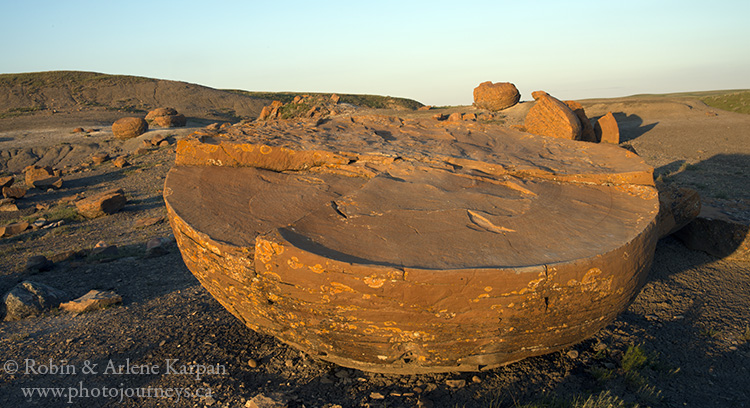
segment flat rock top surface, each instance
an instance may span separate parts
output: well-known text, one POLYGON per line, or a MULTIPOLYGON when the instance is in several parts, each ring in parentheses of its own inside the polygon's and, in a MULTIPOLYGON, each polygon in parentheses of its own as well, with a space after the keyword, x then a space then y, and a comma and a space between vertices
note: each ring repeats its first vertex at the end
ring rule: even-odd
POLYGON ((169 174, 165 196, 178 215, 195 229, 218 241, 253 248, 256 236, 277 230, 286 241, 300 248, 340 261, 430 269, 451 269, 530 266, 585 258, 608 252, 629 242, 652 222, 658 210, 658 196, 653 186, 652 169, 636 156, 618 147, 535 136, 487 123, 473 122, 456 123, 371 116, 367 117, 337 117, 323 121, 285 121, 247 124, 230 128, 221 134, 208 134, 179 142, 175 167, 169 174))

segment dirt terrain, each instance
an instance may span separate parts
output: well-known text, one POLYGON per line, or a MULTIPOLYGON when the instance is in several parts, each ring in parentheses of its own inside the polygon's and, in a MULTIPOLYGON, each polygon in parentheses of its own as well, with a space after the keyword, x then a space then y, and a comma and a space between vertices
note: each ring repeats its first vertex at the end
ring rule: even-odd
MULTIPOLYGON (((93 289, 111 290, 122 296, 123 304, 78 316, 55 310, 42 316, 0 324, 0 407, 100 406, 323 407, 550 407, 567 406, 742 407, 750 404, 750 263, 716 258, 687 248, 674 237, 661 239, 647 283, 630 308, 608 327, 568 350, 526 360, 485 372, 395 376, 345 369, 315 359, 245 327, 205 291, 186 268, 172 240, 162 256, 147 256, 146 243, 153 238, 171 238, 162 196, 164 179, 174 160, 174 145, 139 150, 145 141, 161 134, 173 141, 208 123, 191 119, 187 128, 154 130, 125 142, 114 139, 104 116, 88 120, 85 112, 53 114, 41 112, 24 116, 22 128, 17 117, 0 119, 0 172, 17 176, 24 166, 42 160, 63 170, 63 189, 46 191, 32 189, 18 203, 20 212, 0 213, 0 225, 22 218, 65 219, 62 227, 36 230, 0 240, 0 295, 25 279, 37 281, 65 291, 73 299, 93 289), (123 211, 89 221, 75 217, 60 200, 78 194, 86 196, 111 188, 122 188, 129 200, 123 211), (110 161, 97 165, 88 163, 91 154, 101 151, 126 156, 132 165, 119 169, 110 161), (57 260, 49 271, 28 272, 25 262, 36 254, 57 260), (86 253, 101 241, 118 247, 117 253, 103 256, 86 253), (63 396, 25 395, 30 387, 59 387, 63 396), (162 216, 161 222, 137 228, 137 220, 162 216), (97 130, 87 133, 71 133, 78 126, 97 130), (173 391, 170 396, 158 395, 156 389, 173 391), (261 405, 263 399, 275 401, 278 405, 261 405), (33 155, 19 153, 31 147, 33 155), (61 154, 62 143, 71 149, 61 154), (37 204, 49 206, 37 211, 37 204)), ((657 176, 698 190, 706 201, 739 219, 750 220, 750 116, 711 108, 694 98, 656 97, 580 101, 593 119, 612 110, 620 126, 623 139, 653 166, 657 176)), ((530 104, 525 102, 503 112, 507 125, 520 124, 530 104)), ((475 112, 473 107, 454 107, 440 112, 475 112)), ((408 115, 434 115, 435 109, 408 115)))

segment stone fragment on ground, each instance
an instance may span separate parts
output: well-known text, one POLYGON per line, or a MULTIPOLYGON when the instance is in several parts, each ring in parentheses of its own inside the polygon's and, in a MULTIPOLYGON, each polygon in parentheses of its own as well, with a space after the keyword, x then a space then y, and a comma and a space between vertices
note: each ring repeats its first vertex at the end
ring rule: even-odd
POLYGON ((113 291, 108 291, 92 290, 82 296, 69 302, 60 303, 60 308, 66 311, 74 313, 82 313, 101 309, 122 302, 122 297, 113 291))
POLYGON ((527 132, 538 135, 574 140, 581 140, 581 135, 582 129, 580 121, 576 115, 566 104, 542 91, 535 91, 532 94, 536 102, 530 109, 526 116, 524 125, 527 132))
POLYGON ((681 187, 674 183, 657 182, 656 186, 659 192, 660 209, 657 217, 658 227, 658 236, 661 238, 672 234, 684 227, 696 218, 701 211, 701 202, 699 193, 692 189, 681 187))
POLYGON ((150 217, 140 218, 135 221, 133 225, 134 228, 140 228, 154 225, 163 221, 165 217, 161 216, 156 216, 158 217, 150 217))
POLYGON ((146 247, 146 257, 157 257, 168 253, 166 246, 168 244, 169 240, 165 238, 162 238, 153 238, 147 242, 146 247))
POLYGON ((4 198, 18 199, 23 198, 27 192, 27 190, 25 187, 18 185, 14 186, 2 187, 2 193, 4 198))
POLYGON ((127 200, 122 189, 111 189, 76 202, 76 208, 80 214, 87 218, 96 218, 101 216, 113 214, 121 210, 127 202, 127 200))
POLYGON ((0 189, 4 188, 5 187, 10 187, 14 182, 15 178, 12 176, 2 176, 4 177, 0 177, 0 189))
POLYGON ((101 153, 95 153, 95 154, 91 156, 91 160, 95 165, 101 164, 109 160, 109 156, 108 154, 104 152, 99 152, 101 153))
POLYGON ((125 117, 114 122, 112 126, 112 131, 115 137, 122 139, 130 139, 139 136, 148 130, 148 124, 146 120, 142 118, 132 117, 125 117))
POLYGON ((124 156, 119 156, 112 160, 113 165, 119 168, 122 168, 130 165, 130 164, 124 156))
POLYGON ((110 245, 104 241, 100 241, 91 249, 90 256, 101 258, 108 258, 115 257, 119 255, 119 248, 115 245, 110 245))
POLYGON ((19 211, 19 209, 15 202, 15 199, 11 198, 2 198, 4 199, 0 199, 0 212, 12 212, 19 211))
POLYGON ((0 237, 9 237, 20 234, 24 231, 29 228, 29 223, 24 221, 13 223, 2 226, 0 226, 0 237))
POLYGON ((284 394, 278 393, 272 393, 264 394, 260 393, 251 399, 246 402, 245 407, 248 408, 283 408, 287 406, 288 402, 288 398, 284 394))
POLYGON ((750 225, 746 222, 735 219, 713 206, 703 205, 697 218, 675 233, 676 237, 682 241, 688 248, 705 252, 716 257, 734 260, 750 261, 750 225))
POLYGON ((611 111, 597 120, 594 126, 596 137, 601 143, 605 143, 620 144, 620 138, 619 127, 615 118, 611 111))
POLYGON ((67 295, 65 292, 41 283, 30 281, 25 281, 18 284, 3 297, 3 303, 5 307, 5 315, 4 319, 7 321, 19 320, 31 316, 37 316, 58 306, 63 301, 67 299, 67 295))
POLYGON ((490 80, 482 83, 474 89, 473 94, 475 107, 492 111, 499 111, 513 106, 519 102, 520 98, 520 93, 514 84, 507 82, 492 83, 490 80))

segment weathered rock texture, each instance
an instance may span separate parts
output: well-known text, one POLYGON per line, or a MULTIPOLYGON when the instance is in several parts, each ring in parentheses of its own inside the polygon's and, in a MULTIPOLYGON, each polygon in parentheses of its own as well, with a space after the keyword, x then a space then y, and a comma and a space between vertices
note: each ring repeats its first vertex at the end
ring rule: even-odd
POLYGON ((596 138, 602 143, 620 144, 620 138, 619 127, 615 118, 611 112, 609 112, 597 120, 594 127, 596 138))
POLYGON ((258 122, 229 128, 217 136, 203 132, 177 143, 177 159, 166 180, 164 195, 172 228, 186 264, 196 277, 227 309, 254 330, 271 335, 324 360, 369 371, 404 373, 479 370, 562 349, 594 334, 627 307, 643 283, 650 265, 657 237, 656 217, 660 207, 651 169, 639 157, 619 147, 535 136, 480 122, 419 120, 374 116, 338 116, 324 120, 258 122))
POLYGON ((576 115, 566 104, 542 91, 536 91, 531 95, 535 98, 535 103, 531 108, 525 118, 525 128, 530 133, 538 135, 574 140, 581 140, 581 135, 582 129, 580 121, 576 115))
POLYGON ((485 109, 493 111, 499 111, 513 106, 519 102, 520 98, 520 93, 514 84, 505 82, 494 83, 488 81, 482 83, 474 89, 473 93, 474 101, 474 106, 481 109, 485 109))
POLYGON ((697 217, 701 211, 701 203, 700 196, 697 191, 687 188, 679 186, 673 183, 656 183, 659 193, 660 209, 658 217, 659 236, 663 237, 674 233, 687 225, 697 217))
POLYGON ((39 166, 33 165, 27 167, 24 171, 25 182, 28 187, 33 188, 39 188, 43 189, 50 188, 60 188, 62 185, 61 171, 48 166, 39 166))
POLYGON ((136 137, 144 133, 148 130, 148 124, 145 119, 134 117, 126 117, 117 120, 112 126, 112 130, 115 137, 122 139, 128 139, 136 137))

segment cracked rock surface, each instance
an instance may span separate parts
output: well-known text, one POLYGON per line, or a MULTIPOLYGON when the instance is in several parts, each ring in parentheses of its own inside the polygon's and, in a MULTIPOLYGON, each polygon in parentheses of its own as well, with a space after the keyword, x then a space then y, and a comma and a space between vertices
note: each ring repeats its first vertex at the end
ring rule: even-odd
POLYGON ((659 203, 651 169, 641 158, 619 147, 537 136, 482 122, 455 123, 381 116, 337 116, 326 120, 257 122, 230 127, 220 132, 204 130, 178 143, 175 165, 167 177, 164 193, 170 220, 187 266, 215 298, 252 329, 272 335, 311 354, 342 365, 371 371, 408 373, 482 369, 557 350, 590 336, 626 308, 642 284, 653 257, 659 203))

